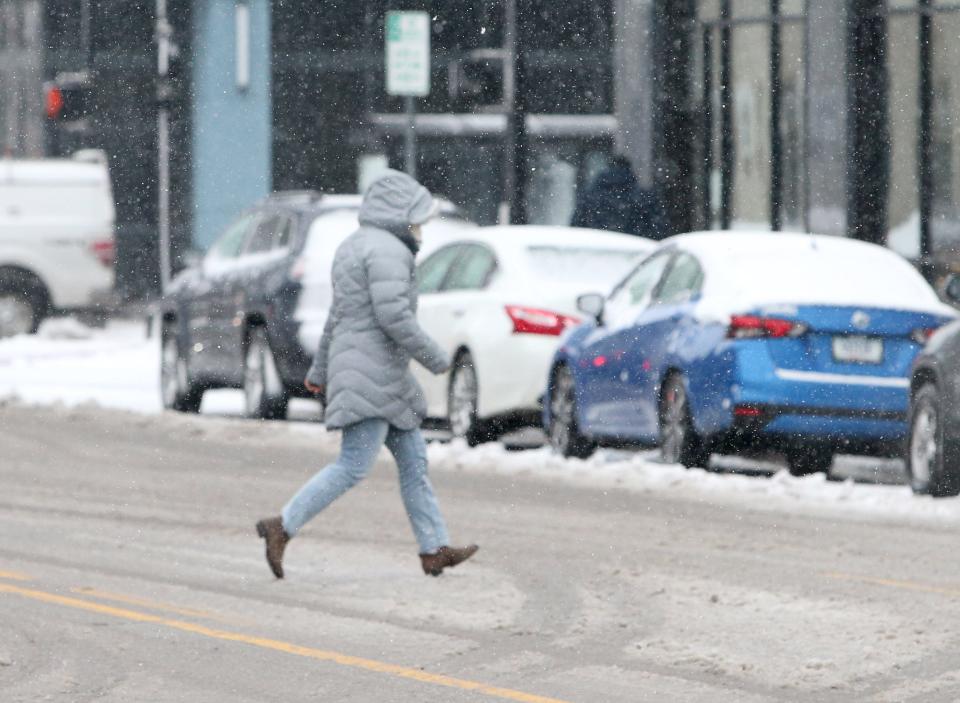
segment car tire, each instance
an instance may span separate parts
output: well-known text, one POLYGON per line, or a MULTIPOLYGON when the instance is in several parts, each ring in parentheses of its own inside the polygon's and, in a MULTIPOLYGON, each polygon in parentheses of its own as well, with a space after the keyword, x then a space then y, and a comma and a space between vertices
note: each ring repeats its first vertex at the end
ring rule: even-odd
POLYGON ((576 390, 575 381, 571 372, 566 366, 559 366, 554 372, 551 379, 550 406, 550 422, 547 431, 550 444, 554 451, 563 456, 584 459, 593 454, 596 449, 596 444, 580 432, 577 421, 576 390))
POLYGON ((17 278, 0 280, 0 338, 14 336, 22 334, 34 334, 46 315, 48 307, 43 296, 31 284, 30 280, 24 277, 22 280, 17 278))
POLYGON ((290 396, 279 375, 275 358, 263 327, 255 327, 249 330, 244 358, 243 385, 246 417, 253 419, 284 419, 287 414, 290 396))
POLYGON ((819 473, 828 474, 834 458, 834 452, 828 449, 817 447, 796 447, 789 450, 786 454, 788 469, 792 476, 801 477, 819 473))
POLYGON ((188 413, 199 413, 204 390, 191 380, 187 360, 182 354, 175 330, 171 327, 164 327, 161 337, 161 361, 160 378, 162 403, 165 409, 188 413))
POLYGON ((448 388, 448 426, 453 439, 464 439, 470 447, 497 439, 497 434, 492 423, 482 421, 478 416, 479 383, 472 357, 469 352, 462 352, 457 357, 452 368, 448 388))
POLYGON ((710 452, 702 437, 697 434, 693 425, 689 402, 689 395, 681 375, 675 372, 667 378, 662 387, 659 415, 659 439, 661 459, 664 463, 680 464, 688 468, 708 468, 710 452))
POLYGON ((906 470, 913 491, 917 494, 939 497, 956 496, 960 491, 960 467, 952 454, 946 451, 941 409, 941 401, 937 387, 931 383, 925 383, 914 395, 911 402, 910 425, 906 453, 906 470))

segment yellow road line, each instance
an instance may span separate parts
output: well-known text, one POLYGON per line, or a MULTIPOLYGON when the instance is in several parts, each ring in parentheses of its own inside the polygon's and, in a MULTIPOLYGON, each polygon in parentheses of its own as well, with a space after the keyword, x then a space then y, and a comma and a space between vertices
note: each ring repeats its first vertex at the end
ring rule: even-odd
POLYGON ((282 641, 215 629, 201 625, 167 618, 160 616, 22 587, 0 582, 0 593, 10 593, 41 602, 50 603, 136 622, 150 623, 219 640, 236 642, 293 655, 337 664, 351 668, 386 674, 401 678, 478 693, 486 696, 523 703, 569 703, 561 700, 488 685, 479 682, 451 677, 402 666, 330 651, 301 646, 282 641))
POLYGON ((29 581, 34 580, 30 576, 20 572, 0 571, 0 579, 14 580, 19 581, 29 581))
POLYGON ((183 607, 143 598, 103 591, 87 587, 71 588, 71 592, 102 600, 111 601, 144 607, 153 610, 175 613, 181 615, 206 619, 222 622, 230 622, 230 620, 211 612, 183 607))
POLYGON ((891 587, 896 588, 960 597, 960 589, 953 589, 940 587, 914 582, 864 576, 834 572, 829 572, 822 575, 833 579, 851 581, 891 587))

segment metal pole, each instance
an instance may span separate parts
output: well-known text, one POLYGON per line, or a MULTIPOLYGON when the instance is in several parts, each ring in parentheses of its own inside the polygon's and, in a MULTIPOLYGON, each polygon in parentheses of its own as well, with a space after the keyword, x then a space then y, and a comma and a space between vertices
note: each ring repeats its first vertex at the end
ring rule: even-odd
POLYGON ((89 72, 92 68, 91 18, 90 0, 81 0, 80 7, 80 43, 83 56, 84 68, 89 72))
MULTIPOLYGON (((933 204, 933 176, 932 165, 934 157, 933 136, 933 89, 932 70, 933 66, 932 35, 933 28, 931 15, 924 11, 919 18, 919 83, 920 103, 918 151, 920 234, 920 271, 932 283, 936 272, 935 265, 931 224, 933 204)), ((929 10, 932 4, 932 0, 921 0, 920 6, 924 10, 929 10)))
POLYGON ((526 183, 528 167, 528 143, 526 131, 526 120, 525 71, 522 38, 524 11, 523 0, 507 0, 505 7, 505 43, 508 48, 507 55, 508 59, 505 69, 504 92, 507 105, 507 131, 505 136, 503 174, 504 192, 500 215, 501 223, 526 224, 526 183))
MULTIPOLYGON (((165 94, 161 99, 158 111, 158 210, 159 260, 161 293, 166 293, 170 282, 171 274, 170 235, 170 154, 169 111, 165 94)), ((157 14, 156 26, 158 47, 158 56, 157 73, 161 82, 166 79, 169 69, 171 28, 167 20, 167 0, 157 0, 156 10, 157 14)))
POLYGON ((416 179, 416 167, 417 163, 415 123, 415 105, 413 96, 408 95, 404 98, 407 123, 405 133, 405 170, 407 174, 416 179))
POLYGON ((783 225, 783 142, 781 133, 782 91, 781 69, 782 65, 782 43, 780 15, 781 11, 780 0, 770 0, 770 10, 772 18, 770 41, 770 114, 771 184, 769 204, 771 230, 780 231, 783 225))

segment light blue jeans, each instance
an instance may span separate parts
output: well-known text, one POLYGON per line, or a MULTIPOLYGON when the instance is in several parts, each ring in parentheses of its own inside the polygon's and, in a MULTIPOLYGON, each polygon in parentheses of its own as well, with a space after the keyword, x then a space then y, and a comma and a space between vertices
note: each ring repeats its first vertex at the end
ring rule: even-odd
POLYGON ((440 513, 435 493, 427 475, 426 444, 419 429, 406 431, 394 428, 385 420, 367 419, 343 428, 340 455, 336 461, 313 476, 289 501, 282 511, 283 529, 292 538, 300 528, 340 496, 365 477, 375 462, 380 449, 385 443, 398 465, 401 495, 421 553, 430 555, 449 543, 446 526, 440 513))

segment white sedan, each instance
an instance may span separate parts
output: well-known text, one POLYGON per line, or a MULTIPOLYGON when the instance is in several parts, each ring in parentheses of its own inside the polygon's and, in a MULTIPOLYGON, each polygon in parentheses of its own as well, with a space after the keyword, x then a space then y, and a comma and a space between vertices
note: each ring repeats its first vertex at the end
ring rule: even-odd
POLYGON ((414 371, 425 392, 430 418, 446 421, 453 435, 474 444, 493 439, 499 434, 517 427, 540 423, 540 405, 551 358, 563 331, 581 322, 576 307, 577 296, 587 291, 608 290, 656 245, 649 239, 628 235, 569 227, 503 226, 470 229, 433 246, 418 266, 417 278, 420 295, 419 320, 424 329, 448 351, 455 362, 450 372, 436 377, 415 363, 414 371))

